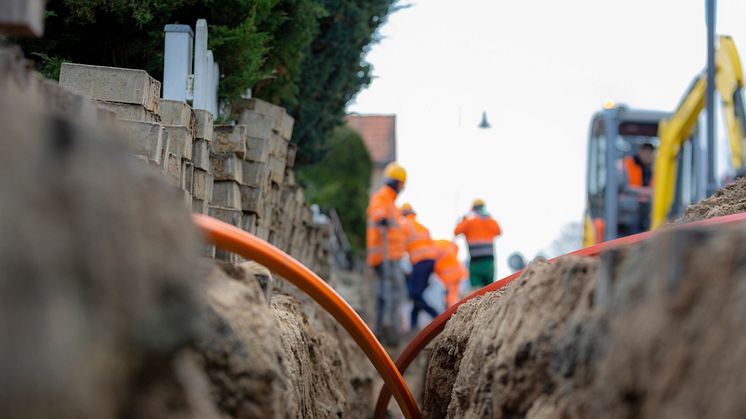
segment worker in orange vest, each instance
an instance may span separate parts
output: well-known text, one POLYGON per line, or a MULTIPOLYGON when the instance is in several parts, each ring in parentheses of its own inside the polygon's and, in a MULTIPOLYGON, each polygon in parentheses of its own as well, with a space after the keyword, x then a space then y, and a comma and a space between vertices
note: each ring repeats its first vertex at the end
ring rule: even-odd
POLYGON ((494 239, 501 235, 501 228, 485 209, 485 202, 481 199, 475 199, 472 204, 472 211, 463 218, 456 227, 454 231, 454 236, 464 235, 469 249, 469 275, 472 288, 481 288, 493 282, 495 275, 495 269, 494 260, 495 256, 494 245, 494 239))
POLYGON ((623 166, 626 183, 621 193, 618 229, 620 237, 649 230, 653 179, 653 165, 655 154, 655 147, 650 143, 642 143, 634 155, 628 156, 623 159, 623 166))
POLYGON ((446 289, 446 301, 447 307, 450 307, 460 300, 459 292, 460 284, 467 276, 467 270, 460 262, 457 257, 458 253, 458 246, 453 242, 446 240, 436 240, 435 243, 437 253, 434 271, 445 287, 446 289))
POLYGON ((407 177, 406 170, 393 161, 384 169, 383 185, 371 196, 367 210, 367 227, 366 236, 367 262, 374 270, 379 281, 376 312, 376 334, 383 342, 394 346, 398 345, 401 332, 401 322, 399 316, 405 285, 404 273, 401 268, 399 262, 405 252, 404 235, 399 221, 400 213, 394 202, 404 187, 407 177))
POLYGON ((412 268, 407 283, 410 297, 413 303, 410 320, 411 329, 416 329, 420 311, 424 310, 433 318, 437 316, 438 312, 424 300, 423 295, 428 286, 429 279, 434 270, 436 254, 435 245, 427 228, 418 222, 415 212, 410 204, 406 203, 401 208, 402 217, 401 222, 405 237, 405 245, 412 268))

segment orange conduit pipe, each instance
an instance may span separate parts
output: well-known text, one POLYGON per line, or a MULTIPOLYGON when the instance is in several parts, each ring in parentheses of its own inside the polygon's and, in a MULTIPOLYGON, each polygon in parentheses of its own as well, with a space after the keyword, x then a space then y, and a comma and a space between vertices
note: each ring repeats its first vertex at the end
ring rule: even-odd
POLYGON ((342 325, 365 353, 383 379, 386 387, 394 396, 406 419, 420 419, 420 413, 413 397, 396 366, 374 335, 355 311, 323 280, 299 262, 274 246, 238 228, 208 216, 193 214, 193 222, 206 236, 208 240, 220 248, 240 255, 257 262, 286 279, 313 299, 342 325))
MULTIPOLYGON (((425 346, 441 333, 445 325, 461 304, 486 293, 496 291, 507 285, 520 276, 523 271, 519 271, 476 291, 461 300, 438 316, 421 331, 408 345, 400 355, 396 362, 397 369, 403 374, 425 346)), ((606 250, 617 247, 639 243, 651 237, 655 231, 646 232, 613 240, 588 247, 551 259, 550 262, 555 262, 558 258, 570 255, 581 256, 596 256, 606 250)), ((669 229, 677 229, 726 224, 746 221, 746 213, 731 215, 713 218, 696 222, 667 227, 669 229)), ((385 417, 386 410, 391 394, 385 386, 380 391, 374 414, 374 419, 381 419, 385 417)))

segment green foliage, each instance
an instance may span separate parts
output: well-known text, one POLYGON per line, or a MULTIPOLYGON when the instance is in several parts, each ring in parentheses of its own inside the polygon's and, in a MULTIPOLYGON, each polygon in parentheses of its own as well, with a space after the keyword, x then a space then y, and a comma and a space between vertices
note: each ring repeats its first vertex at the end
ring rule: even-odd
POLYGON ((342 126, 334 129, 329 139, 329 150, 325 159, 317 163, 303 167, 297 173, 299 181, 305 188, 306 198, 309 203, 317 203, 323 208, 335 208, 340 216, 342 224, 354 249, 359 254, 364 247, 365 241, 366 212, 372 167, 372 163, 360 136, 349 127, 342 126))
POLYGON ((371 82, 371 66, 364 59, 371 43, 376 41, 376 31, 394 7, 395 0, 319 0, 320 4, 330 13, 320 20, 320 32, 311 44, 301 71, 301 78, 297 84, 299 93, 285 99, 283 103, 295 118, 294 140, 299 144, 298 161, 300 165, 311 163, 322 159, 327 148, 326 140, 333 129, 342 124, 346 105, 361 89, 371 82))

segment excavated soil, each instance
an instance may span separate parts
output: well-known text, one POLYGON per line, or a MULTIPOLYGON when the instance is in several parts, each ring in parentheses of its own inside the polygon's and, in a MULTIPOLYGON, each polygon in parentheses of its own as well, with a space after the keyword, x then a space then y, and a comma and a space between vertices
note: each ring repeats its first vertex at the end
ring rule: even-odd
POLYGON ((680 222, 688 222, 697 221, 714 217, 746 212, 746 178, 738 178, 736 181, 726 187, 719 190, 714 194, 698 203, 687 208, 680 222))
MULTIPOLYGON (((746 330, 741 326, 746 313, 746 226, 699 228, 681 231, 666 231, 643 245, 609 251, 598 260, 566 256, 553 264, 541 260, 533 262, 521 277, 501 291, 485 295, 462 306, 433 345, 427 368, 424 414, 426 418, 700 418, 704 417, 735 418, 746 417, 746 399, 741 395, 746 387, 746 330)), ((740 201, 732 195, 744 185, 740 181, 719 195, 720 209, 703 216, 722 215, 740 201)))
POLYGON ((0 418, 194 419, 257 418, 364 418, 372 411, 374 368, 352 340, 319 306, 278 292, 268 270, 250 262, 235 267, 200 258, 200 239, 183 204, 183 195, 121 148, 110 132, 25 108, 23 102, 10 103, 0 94, 0 192, 0 337, 0 418))

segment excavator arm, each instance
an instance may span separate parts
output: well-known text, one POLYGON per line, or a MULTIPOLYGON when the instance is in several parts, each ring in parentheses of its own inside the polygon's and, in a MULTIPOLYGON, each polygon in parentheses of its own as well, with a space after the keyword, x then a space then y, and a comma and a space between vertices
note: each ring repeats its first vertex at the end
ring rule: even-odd
MULTIPOLYGON (((689 140, 699 115, 705 107, 706 74, 702 73, 694 82, 670 118, 661 120, 658 129, 660 144, 654 167, 655 179, 653 202, 651 218, 653 230, 665 224, 667 215, 674 199, 677 178, 677 157, 684 143, 689 140)), ((744 83, 743 72, 735 44, 730 36, 719 36, 719 47, 716 52, 716 88, 721 95, 733 165, 735 169, 740 171, 744 166, 744 130, 745 122, 741 93, 744 83)))

